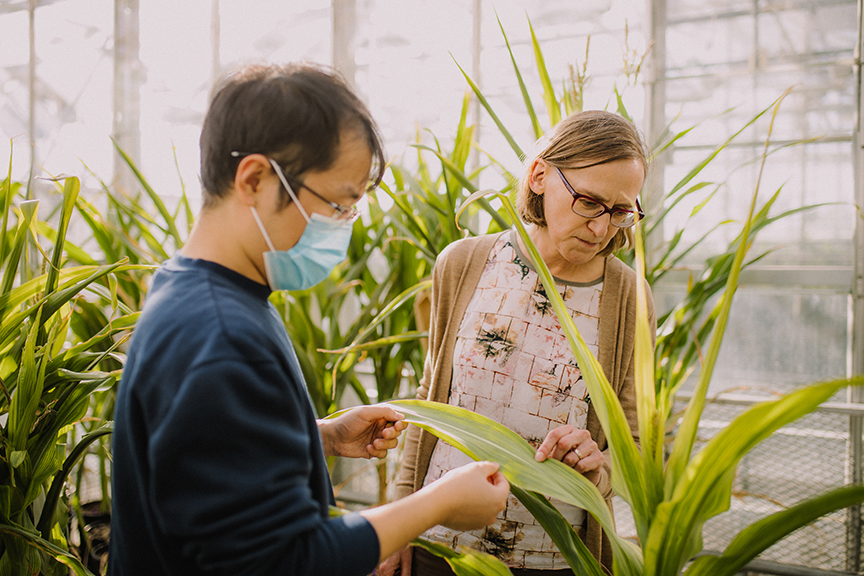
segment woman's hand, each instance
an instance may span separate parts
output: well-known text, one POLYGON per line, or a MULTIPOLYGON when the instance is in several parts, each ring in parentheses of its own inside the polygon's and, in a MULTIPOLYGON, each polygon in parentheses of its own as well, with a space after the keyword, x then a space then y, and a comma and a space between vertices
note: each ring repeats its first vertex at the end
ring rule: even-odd
POLYGON ((549 458, 559 460, 583 474, 597 470, 603 465, 605 457, 592 437, 589 431, 577 428, 571 425, 564 425, 550 431, 536 451, 535 460, 541 462, 549 458))

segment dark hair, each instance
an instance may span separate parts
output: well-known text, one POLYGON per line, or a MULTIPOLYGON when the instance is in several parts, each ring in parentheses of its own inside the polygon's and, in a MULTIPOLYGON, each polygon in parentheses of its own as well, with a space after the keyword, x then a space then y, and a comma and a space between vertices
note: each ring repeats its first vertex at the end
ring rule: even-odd
MULTIPOLYGON (((647 176, 648 166, 648 150, 637 129, 631 122, 619 115, 605 111, 593 110, 573 113, 556 124, 550 132, 538 141, 535 156, 526 158, 524 173, 517 192, 516 206, 523 221, 545 227, 544 199, 530 188, 529 180, 531 167, 535 159, 543 159, 553 167, 564 168, 584 168, 620 160, 638 160, 642 165, 647 176)), ((599 254, 605 256, 633 242, 631 228, 621 229, 599 254)))
MULTIPOLYGON (((335 71, 318 66, 303 64, 257 65, 242 67, 228 74, 215 89, 204 123, 200 139, 202 184, 205 207, 216 203, 231 189, 242 154, 259 153, 275 159, 290 177, 297 177, 310 170, 320 171, 328 169, 335 161, 341 135, 352 131, 367 142, 373 158, 370 180, 373 184, 379 183, 385 168, 383 149, 378 129, 367 108, 335 71), (232 152, 240 152, 241 156, 232 156, 232 152)), ((281 198, 284 206, 291 202, 290 197, 284 189, 281 198)))

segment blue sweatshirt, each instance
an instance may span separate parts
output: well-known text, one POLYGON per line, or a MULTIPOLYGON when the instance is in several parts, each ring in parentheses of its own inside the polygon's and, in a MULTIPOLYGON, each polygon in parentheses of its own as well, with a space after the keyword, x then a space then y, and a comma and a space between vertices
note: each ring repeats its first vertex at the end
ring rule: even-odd
POLYGON ((113 576, 153 575, 366 575, 372 571, 379 557, 379 539, 370 524, 357 513, 331 520, 327 512, 333 496, 315 416, 293 347, 273 306, 268 301, 270 289, 214 263, 175 256, 157 272, 133 336, 117 398, 113 439, 112 514, 108 573, 113 576))

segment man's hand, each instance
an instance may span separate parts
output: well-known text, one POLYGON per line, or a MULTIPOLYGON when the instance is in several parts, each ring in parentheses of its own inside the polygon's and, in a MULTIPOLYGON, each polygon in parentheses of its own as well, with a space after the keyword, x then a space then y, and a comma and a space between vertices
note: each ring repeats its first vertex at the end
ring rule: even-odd
POLYGON ((407 427, 403 415, 388 406, 373 405, 356 407, 332 420, 318 420, 318 426, 326 456, 336 456, 362 458, 384 458, 388 450, 396 447, 400 433, 407 427))
POLYGON ((429 493, 438 500, 443 515, 437 523, 452 529, 465 531, 479 529, 495 522, 498 514, 505 509, 509 492, 509 483, 500 471, 497 463, 479 460, 451 470, 439 479, 426 486, 415 494, 429 493))
POLYGON ((375 572, 376 576, 411 576, 412 566, 413 550, 411 546, 406 546, 390 556, 380 563, 375 572))

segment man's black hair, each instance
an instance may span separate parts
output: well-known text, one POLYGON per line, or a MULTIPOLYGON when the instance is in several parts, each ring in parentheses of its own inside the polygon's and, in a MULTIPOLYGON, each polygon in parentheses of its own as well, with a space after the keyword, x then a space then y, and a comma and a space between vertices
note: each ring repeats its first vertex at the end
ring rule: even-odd
MULTIPOLYGON (((323 171, 331 167, 336 160, 340 137, 352 132, 367 142, 373 158, 370 183, 375 185, 381 180, 385 166, 382 143, 378 130, 367 108, 336 72, 319 66, 290 64, 281 66, 247 66, 228 74, 216 89, 204 122, 200 139, 202 183, 205 207, 215 204, 228 193, 234 181, 236 170, 243 155, 251 153, 263 154, 277 161, 289 177, 297 177, 309 171, 323 171)), ((290 203, 290 197, 282 190, 283 205, 290 203)))

